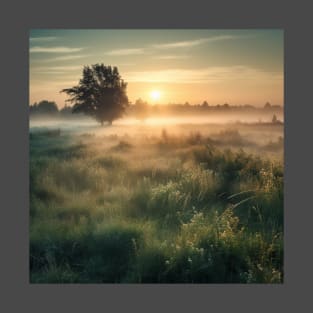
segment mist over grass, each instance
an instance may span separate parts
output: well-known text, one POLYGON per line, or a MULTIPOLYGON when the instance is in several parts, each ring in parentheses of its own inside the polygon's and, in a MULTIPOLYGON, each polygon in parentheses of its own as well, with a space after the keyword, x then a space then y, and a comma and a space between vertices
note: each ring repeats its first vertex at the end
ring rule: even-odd
POLYGON ((164 125, 143 123, 118 125, 103 128, 89 124, 69 124, 64 128, 52 123, 30 128, 30 282, 35 283, 282 283, 283 277, 283 125, 234 124, 182 124, 164 125))

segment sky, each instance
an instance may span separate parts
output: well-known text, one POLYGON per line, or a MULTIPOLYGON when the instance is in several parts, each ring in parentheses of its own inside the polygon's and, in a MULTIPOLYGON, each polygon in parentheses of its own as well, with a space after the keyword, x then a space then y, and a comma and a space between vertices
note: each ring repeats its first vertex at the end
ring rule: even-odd
POLYGON ((61 109, 64 105, 68 95, 60 93, 61 89, 72 87, 78 84, 84 66, 99 63, 118 67, 121 76, 127 83, 127 92, 129 100, 133 103, 140 98, 152 104, 184 103, 197 104, 206 101, 211 105, 228 103, 232 105, 249 104, 262 107, 267 102, 284 106, 284 52, 283 30, 278 29, 212 30, 182 29, 176 30, 168 29, 91 30, 35 29, 30 31, 29 52, 30 104, 44 100, 55 101, 61 109))

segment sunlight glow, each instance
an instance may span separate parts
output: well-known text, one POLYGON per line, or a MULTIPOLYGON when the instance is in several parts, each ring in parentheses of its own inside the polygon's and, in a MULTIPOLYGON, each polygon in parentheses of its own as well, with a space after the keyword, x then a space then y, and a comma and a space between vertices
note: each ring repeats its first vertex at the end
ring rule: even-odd
POLYGON ((156 90, 153 90, 150 94, 151 99, 155 101, 159 100, 160 98, 160 91, 156 90))

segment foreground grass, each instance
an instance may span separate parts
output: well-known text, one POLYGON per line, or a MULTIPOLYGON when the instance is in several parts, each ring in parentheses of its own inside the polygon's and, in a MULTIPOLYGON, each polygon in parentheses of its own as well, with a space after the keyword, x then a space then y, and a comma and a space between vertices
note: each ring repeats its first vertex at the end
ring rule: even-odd
POLYGON ((233 148, 237 145, 242 148, 254 146, 252 142, 244 142, 238 133, 221 132, 215 139, 194 132, 187 136, 171 136, 164 130, 160 136, 136 138, 114 136, 98 137, 89 134, 74 136, 51 132, 30 135, 30 280, 34 283, 281 283, 283 279, 283 169, 281 161, 261 157, 233 148), (231 148, 224 145, 229 138, 233 139, 231 148))

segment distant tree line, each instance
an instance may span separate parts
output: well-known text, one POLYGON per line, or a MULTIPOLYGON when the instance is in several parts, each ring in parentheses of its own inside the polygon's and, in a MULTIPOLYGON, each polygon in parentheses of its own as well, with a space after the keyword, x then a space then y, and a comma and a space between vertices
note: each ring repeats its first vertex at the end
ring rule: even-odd
POLYGON ((272 105, 268 102, 262 107, 256 107, 252 105, 248 104, 240 105, 231 105, 227 103, 222 104, 210 105, 205 101, 201 104, 196 104, 192 105, 187 102, 183 104, 176 104, 172 103, 168 104, 150 105, 145 101, 141 99, 137 99, 134 104, 130 104, 130 105, 127 111, 128 115, 132 115, 136 116, 139 120, 144 119, 149 116, 160 115, 195 115, 200 114, 223 113, 229 112, 236 113, 234 112, 249 113, 265 112, 279 113, 283 110, 282 106, 278 105, 272 105))
POLYGON ((38 103, 36 102, 32 105, 30 105, 29 110, 30 114, 46 114, 50 115, 57 114, 59 110, 57 104, 54 102, 46 100, 43 100, 38 103))
POLYGON ((29 106, 29 113, 31 117, 37 117, 35 116, 42 117, 40 116, 54 117, 58 117, 62 116, 67 117, 72 116, 72 107, 70 106, 65 105, 63 108, 59 109, 57 105, 54 101, 43 100, 37 103, 37 102, 29 106))
MULTIPOLYGON (((138 120, 143 120, 152 115, 165 115, 174 114, 178 115, 191 114, 202 114, 216 112, 253 112, 257 111, 268 112, 281 112, 283 108, 279 105, 272 105, 268 102, 262 107, 256 107, 250 104, 238 105, 231 105, 227 103, 222 104, 210 105, 205 101, 201 104, 196 104, 192 105, 187 102, 183 104, 163 104, 149 105, 149 103, 139 98, 134 103, 130 103, 129 107, 126 110, 126 114, 130 116, 135 116, 138 120)), ((42 115, 70 117, 73 111, 73 106, 64 105, 60 110, 55 102, 46 100, 44 100, 37 103, 37 102, 29 106, 29 111, 31 116, 42 115)))

